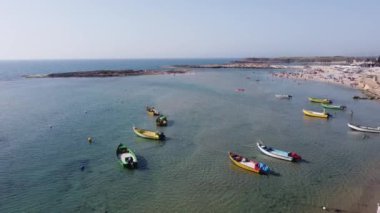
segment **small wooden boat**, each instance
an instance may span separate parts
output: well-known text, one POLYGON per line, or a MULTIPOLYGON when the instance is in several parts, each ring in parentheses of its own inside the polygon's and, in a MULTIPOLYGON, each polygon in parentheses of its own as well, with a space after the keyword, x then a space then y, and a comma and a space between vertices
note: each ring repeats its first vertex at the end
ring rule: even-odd
POLYGON ((363 99, 361 100, 372 99, 367 97, 361 96, 353 96, 353 99, 356 100, 363 99))
POLYGON ((157 110, 153 107, 151 107, 147 106, 146 109, 146 110, 148 114, 149 115, 153 116, 157 116, 160 115, 159 111, 157 110))
POLYGON ((346 106, 340 105, 334 105, 321 103, 321 106, 324 108, 330 109, 345 110, 346 106))
POLYGON ((138 164, 137 158, 133 151, 123 144, 119 144, 116 151, 116 155, 121 165, 127 168, 132 169, 137 168, 137 162, 138 164))
POLYGON ((303 109, 304 116, 305 115, 313 117, 324 118, 329 118, 330 114, 325 112, 317 112, 303 109))
POLYGON ((275 97, 279 99, 291 99, 292 97, 292 95, 286 95, 280 94, 276 94, 275 97))
POLYGON ((261 152, 265 154, 274 158, 295 162, 301 160, 301 156, 294 152, 288 152, 276 149, 266 146, 262 143, 257 142, 257 146, 261 152))
POLYGON ((333 102, 329 99, 324 98, 326 99, 316 98, 309 97, 309 99, 308 97, 309 101, 317 103, 321 103, 330 104, 333 102))
POLYGON ((238 88, 234 91, 239 92, 245 92, 245 89, 243 88, 238 88))
POLYGON ((349 123, 347 123, 348 127, 349 127, 354 130, 364 132, 376 133, 380 133, 380 127, 368 127, 364 126, 356 125, 349 123))
POLYGON ((156 125, 159 126, 167 126, 168 120, 167 122, 167 117, 163 115, 159 115, 161 116, 157 117, 156 121, 156 125))
POLYGON ((165 136, 166 137, 163 132, 156 131, 152 131, 139 128, 133 126, 133 130, 135 134, 143 138, 151 139, 156 140, 165 140, 165 136))
POLYGON ((268 166, 263 163, 254 161, 239 155, 231 152, 229 152, 229 157, 232 162, 237 166, 244 169, 261 174, 269 174, 270 170, 268 166))

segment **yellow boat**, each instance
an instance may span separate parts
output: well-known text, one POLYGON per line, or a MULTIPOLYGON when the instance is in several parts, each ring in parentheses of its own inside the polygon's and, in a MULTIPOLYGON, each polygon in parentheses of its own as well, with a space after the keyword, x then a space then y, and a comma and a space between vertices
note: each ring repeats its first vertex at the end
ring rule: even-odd
POLYGON ((317 112, 303 109, 304 116, 305 115, 313 117, 323 118, 327 118, 331 115, 325 112, 317 112))
POLYGON ((135 134, 143 138, 151 139, 156 140, 164 140, 165 138, 165 137, 164 133, 156 131, 152 131, 139 128, 133 126, 133 130, 135 134))
POLYGON ((268 174, 270 171, 269 167, 263 163, 256 162, 254 161, 239 155, 231 152, 229 152, 229 157, 232 162, 237 166, 244 169, 261 174, 268 174))
POLYGON ((147 106, 146 108, 148 115, 155 116, 156 116, 160 115, 159 111, 153 107, 151 107, 147 106))
POLYGON ((310 102, 320 103, 329 104, 333 102, 329 99, 324 98, 326 99, 316 98, 308 97, 310 98, 308 98, 310 102))

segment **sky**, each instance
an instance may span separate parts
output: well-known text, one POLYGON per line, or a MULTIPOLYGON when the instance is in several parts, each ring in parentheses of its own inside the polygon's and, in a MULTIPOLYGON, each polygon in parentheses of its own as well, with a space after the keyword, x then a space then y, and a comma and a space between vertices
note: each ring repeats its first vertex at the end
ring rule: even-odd
POLYGON ((160 58, 229 58, 295 56, 331 56, 335 55, 354 56, 380 56, 380 0, 374 0, 244 0, 63 0, 0 0, 0 60, 27 59, 89 59, 160 58))

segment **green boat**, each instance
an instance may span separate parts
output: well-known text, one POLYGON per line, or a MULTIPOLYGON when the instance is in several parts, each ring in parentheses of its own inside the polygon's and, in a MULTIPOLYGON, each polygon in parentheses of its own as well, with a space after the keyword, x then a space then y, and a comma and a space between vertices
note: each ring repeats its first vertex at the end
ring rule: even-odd
POLYGON ((156 125, 159 126, 167 126, 168 120, 167 122, 167 117, 163 115, 159 115, 161 116, 157 117, 156 121, 156 125))
POLYGON ((130 169, 134 169, 137 168, 137 158, 133 151, 123 144, 119 144, 116 151, 116 155, 118 159, 120 164, 125 167, 130 169))
POLYGON ((321 103, 327 104, 331 104, 333 102, 329 99, 325 98, 324 99, 320 98, 314 98, 310 97, 308 98, 310 102, 321 103))
POLYGON ((320 105, 324 108, 331 109, 343 110, 347 107, 342 105, 337 105, 325 104, 323 103, 320 105))

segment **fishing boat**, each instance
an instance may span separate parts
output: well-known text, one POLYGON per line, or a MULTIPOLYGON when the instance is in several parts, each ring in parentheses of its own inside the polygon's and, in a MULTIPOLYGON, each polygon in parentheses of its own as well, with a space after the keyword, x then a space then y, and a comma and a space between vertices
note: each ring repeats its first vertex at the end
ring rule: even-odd
POLYGON ((159 126, 167 126, 168 120, 167 122, 167 117, 163 115, 161 115, 157 117, 156 121, 156 125, 159 126))
POLYGON ((133 151, 123 144, 119 144, 116 151, 116 155, 121 165, 127 168, 132 169, 137 168, 137 162, 138 164, 137 158, 133 151))
POLYGON ((293 162, 295 162, 301 160, 301 156, 294 152, 288 152, 276 149, 266 146, 262 143, 257 142, 257 146, 262 153, 272 157, 293 162))
POLYGON ((325 112, 326 111, 322 112, 317 112, 303 109, 304 116, 305 115, 313 117, 324 118, 329 118, 330 114, 325 112))
POLYGON ((358 125, 350 124, 352 123, 347 123, 348 127, 349 127, 353 130, 364 132, 376 133, 380 133, 380 127, 370 127, 358 125))
POLYGON ((165 140, 165 136, 166 137, 163 132, 147 130, 139 128, 133 126, 133 130, 135 134, 143 138, 151 139, 156 140, 165 140))
POLYGON ((321 103, 321 106, 324 108, 330 109, 345 110, 346 108, 346 106, 341 105, 337 105, 327 104, 321 103))
POLYGON ((237 166, 244 169, 261 174, 269 174, 270 170, 268 166, 263 163, 254 161, 239 155, 231 152, 229 152, 229 157, 232 162, 237 166))
POLYGON ((234 90, 237 92, 245 92, 245 89, 243 88, 238 88, 234 90))
POLYGON ((321 103, 330 104, 333 102, 329 99, 326 99, 325 97, 324 99, 318 98, 314 98, 310 97, 308 98, 310 102, 321 103))
POLYGON ((291 99, 292 97, 292 95, 277 94, 274 96, 279 99, 291 99))
POLYGON ((153 107, 151 107, 147 106, 146 109, 146 110, 148 114, 149 115, 153 116, 157 116, 160 115, 159 111, 153 107))

